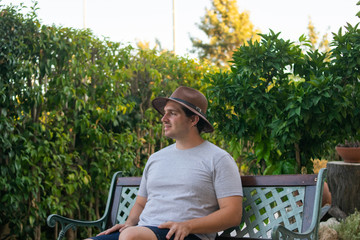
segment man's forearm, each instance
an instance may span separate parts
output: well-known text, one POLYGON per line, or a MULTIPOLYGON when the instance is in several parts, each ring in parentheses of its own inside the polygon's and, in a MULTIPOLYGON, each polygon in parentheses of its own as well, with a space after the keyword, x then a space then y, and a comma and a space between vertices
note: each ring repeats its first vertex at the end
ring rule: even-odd
POLYGON ((142 212, 145 206, 146 202, 146 198, 140 197, 138 196, 136 201, 130 212, 127 221, 126 219, 126 224, 129 225, 134 226, 138 224, 140 215, 142 212))
POLYGON ((203 233, 202 234, 218 232, 231 227, 239 225, 241 221, 242 213, 242 196, 234 196, 232 197, 228 197, 218 200, 220 209, 204 217, 193 219, 187 221, 181 222, 167 222, 160 225, 159 228, 166 228, 170 229, 167 235, 168 239, 175 234, 180 239, 185 239, 183 238, 189 234, 203 233))
POLYGON ((241 221, 242 213, 242 197, 235 197, 232 200, 233 204, 223 207, 209 215, 204 217, 190 220, 185 222, 190 228, 190 233, 207 233, 218 232, 231 227, 239 225, 241 221))

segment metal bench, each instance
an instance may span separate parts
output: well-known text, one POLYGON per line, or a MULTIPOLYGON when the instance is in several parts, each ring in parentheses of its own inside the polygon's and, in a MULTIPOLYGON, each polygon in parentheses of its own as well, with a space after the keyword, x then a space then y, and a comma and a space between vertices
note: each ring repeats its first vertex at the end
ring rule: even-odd
MULTIPOLYGON (((216 239, 220 240, 239 239, 317 239, 319 223, 321 216, 321 205, 324 179, 326 174, 326 169, 321 169, 318 175, 314 174, 308 175, 280 175, 258 176, 241 176, 244 191, 242 223, 238 226, 231 228, 219 233, 216 239)), ((48 216, 47 221, 48 226, 54 227, 58 221, 61 226, 61 230, 58 236, 58 240, 63 238, 67 230, 81 226, 97 226, 101 231, 117 223, 124 223, 135 201, 141 177, 121 177, 121 172, 116 172, 113 176, 110 188, 104 215, 98 221, 83 221, 70 219, 54 214, 48 216)))

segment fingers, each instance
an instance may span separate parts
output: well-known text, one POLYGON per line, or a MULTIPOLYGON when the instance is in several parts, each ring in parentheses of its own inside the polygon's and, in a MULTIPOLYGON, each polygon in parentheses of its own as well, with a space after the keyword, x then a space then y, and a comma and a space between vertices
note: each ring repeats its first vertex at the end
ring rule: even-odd
POLYGON ((176 233, 175 236, 174 240, 184 240, 187 235, 186 235, 183 233, 182 233, 178 235, 176 233))
POLYGON ((171 239, 171 238, 174 234, 174 240, 182 240, 190 233, 188 229, 186 227, 184 223, 172 222, 167 222, 158 226, 158 228, 165 228, 169 229, 169 231, 166 236, 166 239, 171 239))
POLYGON ((161 224, 157 227, 161 229, 162 229, 166 228, 170 230, 169 231, 166 236, 166 239, 170 239, 173 234, 175 233, 175 229, 172 228, 173 222, 166 222, 161 224))
POLYGON ((169 239, 167 240, 171 239, 171 238, 174 234, 174 238, 172 239, 177 240, 184 240, 184 238, 189 234, 187 234, 183 232, 172 228, 172 230, 171 228, 166 236, 166 239, 169 239))
POLYGON ((166 236, 166 239, 170 239, 175 232, 175 236, 176 238, 176 234, 175 229, 171 228, 170 227, 169 231, 166 236))
POLYGON ((98 236, 105 235, 109 234, 109 229, 108 229, 104 231, 99 233, 100 234, 95 235, 98 236))
POLYGON ((160 228, 170 228, 172 223, 173 222, 166 222, 161 224, 157 227, 160 228))
POLYGON ((97 236, 106 235, 111 233, 122 228, 124 225, 122 224, 117 224, 112 227, 98 234, 97 236))
POLYGON ((128 225, 123 225, 119 230, 119 232, 121 232, 130 226, 128 225))

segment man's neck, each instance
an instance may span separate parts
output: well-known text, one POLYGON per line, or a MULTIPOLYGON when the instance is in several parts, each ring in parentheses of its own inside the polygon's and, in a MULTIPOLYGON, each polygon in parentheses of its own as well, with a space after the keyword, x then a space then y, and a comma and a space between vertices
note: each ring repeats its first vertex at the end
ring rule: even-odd
POLYGON ((176 140, 176 148, 180 150, 184 150, 188 149, 193 148, 201 144, 205 141, 200 135, 194 135, 196 136, 192 136, 185 139, 180 139, 176 140))

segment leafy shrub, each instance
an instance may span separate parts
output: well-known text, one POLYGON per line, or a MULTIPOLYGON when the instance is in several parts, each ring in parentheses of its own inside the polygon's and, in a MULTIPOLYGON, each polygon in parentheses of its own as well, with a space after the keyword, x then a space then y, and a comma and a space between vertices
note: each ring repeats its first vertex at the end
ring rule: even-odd
MULTIPOLYGON (((35 8, 30 14, 22 14, 22 7, 5 7, 1 6, 0 13, 0 177, 0 232, 6 225, 11 229, 10 235, 19 239, 50 239, 54 230, 46 228, 46 217, 53 212, 76 219, 93 220, 100 218, 104 210, 110 180, 113 173, 120 170, 126 175, 139 175, 149 155, 170 142, 162 134, 160 116, 149 106, 154 96, 169 96, 174 89, 180 85, 185 85, 201 89, 201 76, 210 69, 193 60, 176 56, 170 52, 147 49, 138 49, 95 37, 90 31, 52 26, 41 25, 37 19, 35 8)), ((81 239, 92 234, 79 228, 76 238, 81 239)))
POLYGON ((360 59, 359 55, 360 41, 360 32, 358 25, 352 26, 347 24, 345 34, 340 30, 334 36, 334 40, 331 44, 333 48, 330 53, 301 49, 308 44, 306 38, 300 36, 300 45, 282 39, 272 31, 267 35, 262 35, 262 41, 240 46, 233 56, 234 60, 230 72, 215 73, 206 77, 205 81, 209 86, 207 90, 210 102, 210 120, 216 123, 216 127, 229 143, 237 143, 235 154, 240 159, 241 165, 246 165, 255 170, 254 174, 289 174, 299 172, 304 169, 308 172, 313 172, 312 159, 328 157, 329 149, 334 149, 335 145, 350 135, 359 141, 360 135, 360 84, 358 80, 360 76, 360 59))
POLYGON ((344 219, 346 220, 341 221, 340 224, 335 225, 334 228, 337 232, 340 239, 341 240, 356 240, 360 239, 360 212, 356 209, 355 212, 344 219))

